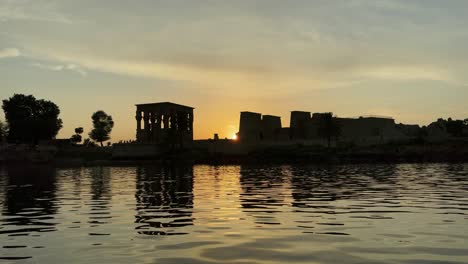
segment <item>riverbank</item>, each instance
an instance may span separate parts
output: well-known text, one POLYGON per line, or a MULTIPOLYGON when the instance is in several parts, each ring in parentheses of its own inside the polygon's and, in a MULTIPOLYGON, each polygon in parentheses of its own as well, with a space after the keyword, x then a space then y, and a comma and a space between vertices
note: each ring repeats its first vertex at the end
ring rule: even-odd
POLYGON ((48 163, 60 166, 86 166, 109 165, 125 166, 129 165, 150 164, 170 162, 188 162, 196 164, 209 164, 213 165, 234 164, 280 164, 303 163, 312 164, 335 163, 407 163, 468 162, 468 142, 462 141, 454 141, 436 144, 426 144, 384 145, 363 147, 329 148, 317 146, 305 146, 299 145, 267 147, 256 149, 245 154, 225 154, 194 149, 165 152, 155 156, 136 158, 113 158, 111 147, 98 147, 90 148, 78 147, 61 149, 27 148, 12 148, 1 151, 2 163, 16 164, 27 163, 48 163))
POLYGON ((168 151, 152 156, 133 158, 115 158, 112 154, 112 147, 95 147, 91 148, 81 147, 72 147, 59 149, 34 147, 36 148, 16 147, 3 149, 0 155, 2 163, 49 163, 59 166, 67 166, 128 165, 149 164, 171 162, 188 162, 196 164, 266 164, 280 164, 303 163, 313 164, 334 163, 407 163, 468 162, 468 141, 451 141, 450 142, 426 144, 394 144, 370 146, 329 148, 318 146, 312 146, 296 145, 265 147, 254 149, 245 154, 230 154, 211 152, 201 149, 188 149, 176 151, 168 151))

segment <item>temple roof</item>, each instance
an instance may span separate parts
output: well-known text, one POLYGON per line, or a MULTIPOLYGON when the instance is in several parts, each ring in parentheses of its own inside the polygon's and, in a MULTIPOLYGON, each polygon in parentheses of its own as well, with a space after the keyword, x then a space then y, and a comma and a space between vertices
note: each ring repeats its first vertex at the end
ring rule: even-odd
POLYGON ((254 112, 248 111, 241 111, 241 114, 256 115, 261 115, 261 113, 254 112))
POLYGON ((195 109, 192 107, 183 105, 170 102, 160 102, 156 103, 152 103, 140 104, 136 104, 137 108, 154 108, 159 109, 166 108, 170 108, 189 109, 195 109))

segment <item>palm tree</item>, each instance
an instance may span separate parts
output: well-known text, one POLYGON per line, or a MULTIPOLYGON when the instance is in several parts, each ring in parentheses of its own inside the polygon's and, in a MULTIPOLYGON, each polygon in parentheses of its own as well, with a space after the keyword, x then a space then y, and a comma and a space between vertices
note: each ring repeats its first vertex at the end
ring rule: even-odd
POLYGON ((325 113, 321 114, 321 118, 319 127, 318 132, 321 137, 325 137, 327 140, 327 144, 329 149, 331 147, 331 143, 332 137, 338 137, 341 133, 341 129, 339 125, 338 121, 336 117, 333 117, 333 113, 331 112, 327 112, 329 113, 325 113))

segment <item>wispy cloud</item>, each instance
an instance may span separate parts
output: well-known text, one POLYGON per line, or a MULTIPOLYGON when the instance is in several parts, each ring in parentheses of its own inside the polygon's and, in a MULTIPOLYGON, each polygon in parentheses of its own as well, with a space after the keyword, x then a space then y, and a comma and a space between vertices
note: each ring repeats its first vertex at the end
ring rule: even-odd
POLYGON ((75 64, 62 64, 56 65, 37 63, 33 63, 29 65, 42 69, 54 71, 64 71, 66 70, 74 72, 79 74, 84 77, 87 75, 87 72, 81 67, 75 64))
POLYGON ((71 24, 73 22, 55 9, 57 8, 52 1, 47 2, 43 2, 23 0, 0 0, 0 22, 4 22, 12 20, 29 20, 36 21, 51 22, 71 24))
POLYGON ((17 23, 18 30, 7 29, 5 34, 14 43, 18 42, 24 51, 37 61, 43 60, 55 65, 44 65, 51 70, 64 70, 68 64, 76 65, 82 71, 94 71, 141 77, 200 83, 204 87, 212 87, 251 91, 252 87, 261 92, 283 92, 287 90, 316 89, 352 86, 365 80, 415 81, 442 81, 452 83, 456 80, 466 78, 458 73, 465 71, 467 54, 463 45, 455 46, 450 40, 461 31, 456 24, 465 21, 460 16, 457 21, 444 16, 437 24, 427 18, 438 15, 434 8, 430 9, 420 1, 410 4, 400 0, 376 1, 367 0, 335 1, 321 5, 300 1, 295 5, 288 5, 284 1, 220 2, 215 5, 200 5, 197 13, 176 1, 163 9, 153 8, 159 5, 150 3, 135 5, 123 2, 110 13, 104 2, 91 4, 94 8, 79 8, 74 2, 34 1, 0 0, 0 4, 9 3, 1 14, 11 17, 37 17, 65 22, 64 14, 68 14, 74 21, 81 20, 89 22, 70 25, 53 24, 47 27, 17 23), (264 7, 264 12, 251 12, 256 5, 264 7), (167 23, 168 18, 175 19, 178 23, 167 23), (445 56, 438 56, 443 48, 445 56), (434 30, 432 26, 445 29, 434 30), (112 26, 120 30, 109 30, 112 26))
MULTIPOLYGON (((269 71, 259 70, 240 70, 222 67, 216 68, 208 67, 200 67, 196 65, 180 63, 164 63, 144 61, 100 58, 100 57, 78 55, 74 54, 54 54, 50 53, 45 56, 40 55, 50 61, 54 61, 64 63, 70 62, 74 65, 78 65, 81 70, 111 73, 116 74, 137 77, 151 78, 176 81, 189 82, 193 83, 197 87, 214 90, 222 89, 224 93, 242 93, 254 89, 267 89, 271 91, 275 90, 279 95, 283 93, 288 93, 287 88, 305 89, 320 89, 326 82, 331 81, 322 78, 291 73, 283 74, 284 69, 277 69, 269 71)), ((55 66, 50 70, 59 70, 60 67, 55 66)))
MULTIPOLYGON (((229 135, 236 130, 229 126, 236 121, 239 108, 279 114, 292 108, 316 111, 332 111, 345 115, 372 113, 390 115, 412 122, 432 120, 441 113, 457 112, 461 116, 468 115, 465 104, 468 93, 467 85, 468 57, 468 33, 465 26, 468 22, 468 1, 404 0, 347 0, 325 1, 295 0, 294 4, 283 0, 227 1, 134 1, 10 0, 0 0, 0 58, 20 56, 16 59, 1 60, 0 79, 7 79, 10 89, 0 89, 0 97, 31 84, 39 93, 45 90, 55 94, 64 93, 62 82, 73 82, 77 77, 91 75, 82 79, 87 88, 101 97, 118 86, 127 103, 150 100, 178 100, 183 97, 184 103, 201 106, 196 113, 204 116, 198 123, 229 135), (57 73, 40 75, 31 72, 31 67, 57 73), (54 82, 43 81, 51 77, 58 78, 54 82), (235 119, 227 120, 223 113, 231 115, 235 119), (447 110, 443 105, 458 107, 447 110), (212 108, 223 109, 218 111, 207 111, 212 108), (424 105, 420 102, 424 94, 424 105)), ((121 111, 122 120, 126 118, 121 103, 108 102, 109 111, 121 111)), ((80 104, 67 97, 60 104, 80 104)), ((212 130, 207 129, 200 134, 212 136, 212 130)), ((133 135, 130 125, 122 129, 133 135)))
POLYGON ((19 50, 15 48, 5 48, 0 50, 0 58, 3 58, 16 57, 21 55, 19 50))
POLYGON ((457 83, 456 78, 449 72, 439 67, 430 66, 426 65, 394 65, 390 66, 375 66, 371 68, 366 68, 360 69, 356 71, 356 75, 362 77, 368 78, 399 81, 410 80, 436 81, 440 81, 450 83, 457 83))

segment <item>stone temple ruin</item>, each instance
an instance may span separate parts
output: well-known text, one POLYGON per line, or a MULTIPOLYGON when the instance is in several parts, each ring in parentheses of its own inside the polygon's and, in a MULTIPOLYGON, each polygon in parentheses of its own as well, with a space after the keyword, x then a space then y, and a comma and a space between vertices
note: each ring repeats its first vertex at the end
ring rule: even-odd
MULTIPOLYGON (((395 124, 394 118, 378 116, 362 116, 354 118, 343 118, 334 116, 330 113, 313 113, 305 111, 291 111, 289 127, 283 127, 281 117, 246 111, 240 113, 239 131, 236 140, 220 139, 217 133, 213 139, 193 139, 194 108, 169 102, 136 104, 136 141, 114 144, 113 153, 113 158, 153 158, 164 153, 184 149, 192 149, 203 153, 246 154, 257 148, 281 145, 309 145, 360 146, 384 144, 394 142, 402 142, 416 139, 420 134, 420 127, 415 125, 395 124), (338 128, 339 132, 333 133, 330 128, 338 128)), ((444 125, 439 123, 428 126, 428 137, 441 138, 439 130, 432 128, 444 125)))
POLYGON ((136 141, 139 143, 149 143, 158 144, 168 142, 172 140, 181 144, 186 143, 191 143, 193 140, 193 123, 194 119, 193 112, 194 108, 169 102, 162 102, 160 103, 137 104, 136 116, 135 117, 137 122, 136 137, 136 141))
MULTIPOLYGON (((300 142, 315 144, 324 144, 325 139, 320 131, 324 125, 326 114, 331 115, 331 113, 314 113, 302 111, 291 111, 290 127, 281 127, 281 117, 251 112, 241 112, 238 137, 239 141, 247 143, 257 143, 264 142, 274 144, 300 142)), ((346 118, 332 117, 332 122, 339 128, 339 132, 334 137, 334 141, 346 142, 361 145, 385 143, 392 141, 404 140, 409 138, 395 123, 394 119, 389 117, 371 116, 361 116, 356 118, 346 118)))

